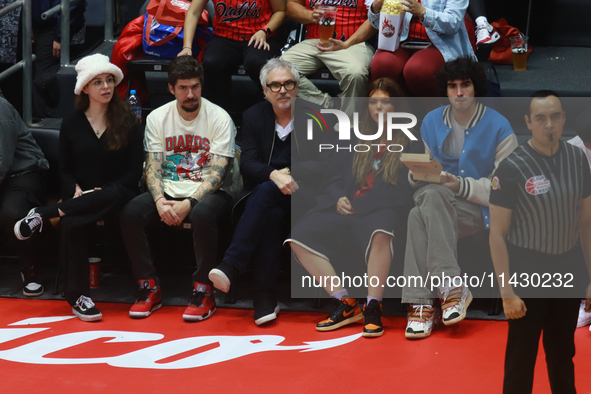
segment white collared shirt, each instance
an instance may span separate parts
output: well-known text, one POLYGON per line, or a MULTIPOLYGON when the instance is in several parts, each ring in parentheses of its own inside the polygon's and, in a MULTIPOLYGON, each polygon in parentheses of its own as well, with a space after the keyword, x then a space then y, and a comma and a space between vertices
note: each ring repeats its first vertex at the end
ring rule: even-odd
POLYGON ((275 130, 279 138, 283 141, 285 141, 287 137, 291 132, 293 129, 293 118, 285 128, 276 122, 276 125, 275 130))

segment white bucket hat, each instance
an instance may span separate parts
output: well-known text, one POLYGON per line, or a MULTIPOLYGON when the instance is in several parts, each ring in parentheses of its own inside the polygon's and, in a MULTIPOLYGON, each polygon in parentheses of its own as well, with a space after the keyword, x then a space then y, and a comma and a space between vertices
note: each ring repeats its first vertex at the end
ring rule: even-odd
POLYGON ((117 86, 123 78, 123 74, 120 68, 111 63, 108 56, 100 54, 95 54, 85 57, 80 60, 75 67, 78 74, 74 94, 79 95, 84 87, 93 79, 98 75, 105 73, 112 74, 115 78, 115 85, 117 86))

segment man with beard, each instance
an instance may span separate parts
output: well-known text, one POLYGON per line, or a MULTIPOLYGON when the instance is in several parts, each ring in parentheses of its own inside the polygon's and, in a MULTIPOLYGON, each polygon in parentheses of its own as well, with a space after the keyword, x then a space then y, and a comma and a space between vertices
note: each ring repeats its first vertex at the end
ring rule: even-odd
POLYGON ((144 318, 162 306, 162 295, 145 230, 162 222, 169 226, 179 226, 188 215, 191 224, 197 269, 193 275, 193 296, 183 315, 185 321, 200 321, 208 318, 216 311, 216 305, 213 290, 207 276, 209 271, 215 266, 218 248, 218 235, 228 222, 232 200, 232 194, 237 182, 232 183, 236 128, 227 112, 220 107, 201 97, 203 78, 203 68, 197 60, 189 56, 180 56, 171 61, 168 76, 169 90, 177 99, 154 110, 147 118, 144 144, 146 155, 145 170, 144 174, 149 191, 132 200, 121 212, 122 233, 131 260, 134 276, 139 282, 140 288, 136 300, 129 313, 132 318, 144 318))

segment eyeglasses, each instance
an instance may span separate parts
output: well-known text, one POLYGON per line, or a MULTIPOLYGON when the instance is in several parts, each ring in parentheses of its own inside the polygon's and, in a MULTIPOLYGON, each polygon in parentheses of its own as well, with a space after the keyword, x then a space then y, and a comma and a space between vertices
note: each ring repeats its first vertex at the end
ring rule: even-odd
POLYGON ((298 84, 294 81, 292 80, 288 80, 283 83, 275 82, 268 83, 266 86, 273 92, 278 92, 282 89, 280 88, 285 88, 286 91, 292 91, 297 85, 298 84))
POLYGON ((111 77, 109 77, 104 81, 100 79, 96 79, 92 81, 93 86, 98 87, 102 87, 106 81, 107 85, 115 85, 115 79, 111 77))

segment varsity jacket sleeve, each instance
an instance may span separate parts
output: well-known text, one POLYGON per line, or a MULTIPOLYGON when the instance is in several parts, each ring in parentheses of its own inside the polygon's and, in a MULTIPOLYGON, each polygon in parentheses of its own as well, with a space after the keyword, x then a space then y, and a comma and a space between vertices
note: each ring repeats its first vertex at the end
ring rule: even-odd
POLYGON ((464 178, 458 177, 460 181, 460 187, 456 196, 464 198, 469 201, 484 206, 489 206, 489 200, 491 185, 491 180, 500 163, 508 156, 509 156, 518 145, 516 135, 512 133, 502 141, 497 147, 495 152, 494 169, 492 173, 487 177, 476 179, 469 177, 464 178))

